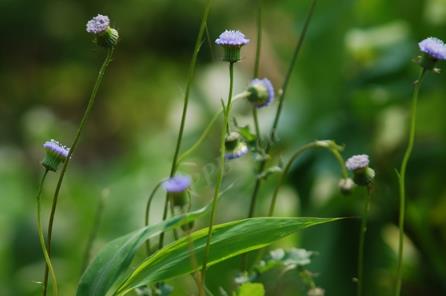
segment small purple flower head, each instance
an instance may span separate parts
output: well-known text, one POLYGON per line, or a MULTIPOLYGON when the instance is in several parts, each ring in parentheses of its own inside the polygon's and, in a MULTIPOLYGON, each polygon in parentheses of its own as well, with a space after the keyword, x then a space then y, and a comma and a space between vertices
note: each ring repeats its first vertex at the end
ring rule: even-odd
POLYGON ((446 60, 446 47, 445 43, 441 40, 437 38, 434 37, 430 37, 423 40, 418 44, 421 51, 425 53, 433 58, 437 60, 446 60))
POLYGON ((249 43, 250 40, 246 38, 244 34, 237 30, 225 30, 224 32, 220 34, 219 38, 217 38, 215 42, 217 45, 226 46, 236 47, 240 47, 249 43))
POLYGON ((364 169, 368 167, 369 163, 369 156, 365 154, 361 154, 363 155, 356 155, 349 158, 346 162, 346 164, 345 164, 348 170, 353 171, 364 169))
POLYGON ((170 178, 163 183, 163 186, 166 191, 170 193, 180 193, 185 191, 190 187, 191 183, 191 177, 187 176, 178 175, 171 178, 170 178))
POLYGON ((108 16, 103 16, 105 15, 98 14, 98 15, 87 22, 86 27, 86 31, 89 33, 95 34, 99 34, 103 33, 109 28, 110 24, 110 20, 108 16))
POLYGON ((58 166, 61 162, 65 162, 68 157, 69 153, 69 148, 66 147, 62 145, 58 142, 52 139, 53 140, 47 141, 45 142, 43 146, 45 150, 46 154, 45 157, 42 162, 42 165, 49 170, 53 171, 57 171, 58 166))
POLYGON ((248 146, 242 141, 240 141, 233 149, 229 150, 225 153, 225 159, 230 160, 239 158, 243 156, 249 152, 248 146))
POLYGON ((262 108, 267 106, 271 104, 274 99, 275 95, 274 87, 271 82, 266 78, 261 79, 256 79, 252 80, 248 88, 249 95, 248 100, 254 104, 258 108, 262 108))

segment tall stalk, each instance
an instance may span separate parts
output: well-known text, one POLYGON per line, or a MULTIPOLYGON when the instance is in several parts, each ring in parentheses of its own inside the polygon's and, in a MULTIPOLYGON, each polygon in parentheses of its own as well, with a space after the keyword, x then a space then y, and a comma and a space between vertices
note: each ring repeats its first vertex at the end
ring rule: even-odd
MULTIPOLYGON (((183 135, 187 114, 189 99, 190 92, 196 69, 197 60, 204 34, 206 30, 206 26, 208 17, 212 2, 212 0, 207 0, 205 8, 201 21, 199 32, 196 39, 195 44, 194 50, 191 62, 189 69, 188 77, 184 99, 182 114, 179 132, 177 140, 173 159, 170 172, 170 177, 173 177, 175 175, 177 167, 177 163, 182 141, 183 135)), ((166 195, 163 212, 162 220, 164 221, 167 217, 169 206, 169 199, 167 193, 166 195)), ((164 243, 164 237, 165 233, 163 231, 160 235, 159 244, 159 248, 161 249, 164 243)))
POLYGON ((408 144, 402 161, 401 166, 399 173, 399 194, 400 200, 399 231, 398 263, 397 270, 397 278, 395 294, 396 296, 400 296, 402 281, 402 269, 404 246, 404 232, 405 212, 406 204, 405 200, 406 196, 405 191, 405 181, 407 165, 411 155, 413 148, 415 136, 416 122, 417 105, 420 88, 424 77, 426 72, 426 68, 421 68, 418 79, 414 83, 414 90, 412 100, 411 114, 411 118, 409 136, 408 144))
POLYGON ((231 107, 232 94, 233 90, 233 70, 234 62, 229 62, 229 74, 230 78, 228 98, 227 104, 224 108, 224 112, 223 127, 221 134, 220 141, 220 147, 219 168, 211 207, 209 227, 207 239, 203 260, 201 282, 203 291, 204 289, 208 259, 213 228, 217 204, 220 188, 222 181, 224 172, 225 156, 225 138, 228 131, 227 129, 231 107))
MULTIPOLYGON (((114 47, 108 49, 106 57, 100 69, 85 111, 77 131, 73 142, 71 146, 66 160, 64 163, 62 170, 60 174, 53 198, 52 206, 48 225, 47 242, 47 247, 49 256, 51 256, 51 249, 52 233, 55 215, 56 210, 60 191, 63 180, 72 156, 76 149, 82 132, 87 122, 93 107, 96 97, 99 88, 102 82, 106 70, 112 59, 114 47)), ((45 270, 44 285, 44 295, 46 295, 47 289, 49 267, 47 266, 45 270)))
MULTIPOLYGON (((282 88, 282 92, 279 98, 279 104, 277 108, 272 127, 270 133, 270 138, 267 142, 265 151, 267 155, 269 153, 276 138, 276 132, 281 114, 286 93, 287 88, 292 74, 304 40, 317 3, 317 0, 312 0, 308 11, 306 17, 305 21, 294 51, 282 88)), ((262 178, 257 178, 255 183, 253 192, 251 198, 249 210, 248 217, 253 217, 255 210, 258 193, 262 182, 262 178)), ((267 160, 265 159, 260 162, 258 169, 258 174, 262 173, 266 166, 267 160)))
POLYGON ((360 232, 359 249, 358 253, 357 270, 358 277, 357 294, 359 296, 363 296, 364 276, 363 278, 364 253, 365 237, 367 230, 367 225, 368 215, 371 197, 371 186, 367 186, 367 194, 365 202, 364 200, 364 205, 363 212, 361 220, 360 232))

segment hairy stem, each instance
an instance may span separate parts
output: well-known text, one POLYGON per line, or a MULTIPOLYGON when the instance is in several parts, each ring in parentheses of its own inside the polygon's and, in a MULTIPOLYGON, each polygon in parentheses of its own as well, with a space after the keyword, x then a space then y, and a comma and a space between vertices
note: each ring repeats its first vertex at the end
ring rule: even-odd
MULTIPOLYGON (((177 163, 182 141, 184 129, 186 121, 189 98, 190 92, 196 69, 197 60, 203 38, 204 34, 206 30, 206 26, 209 13, 211 6, 212 0, 207 0, 204 12, 202 17, 199 31, 195 43, 194 50, 190 66, 189 71, 184 99, 183 108, 179 132, 173 159, 171 167, 170 176, 171 178, 175 175, 177 167, 177 163)), ((167 194, 166 194, 164 207, 163 212, 162 221, 166 220, 168 212, 169 205, 169 199, 167 194)), ((159 240, 159 248, 161 249, 164 243, 164 232, 161 232, 159 240)))
POLYGON ((398 263, 397 268, 397 277, 395 293, 396 296, 400 295, 402 283, 402 269, 404 246, 404 233, 405 211, 405 180, 407 165, 411 155, 413 148, 415 136, 416 122, 417 105, 420 88, 424 77, 426 72, 427 71, 423 68, 420 72, 418 79, 414 83, 414 89, 412 101, 411 116, 411 120, 410 127, 408 144, 402 161, 401 166, 399 173, 399 194, 400 200, 399 231, 398 263))
POLYGON ((220 144, 220 148, 219 169, 216 182, 211 208, 209 227, 207 239, 203 260, 201 281, 202 285, 202 289, 204 289, 208 259, 212 234, 215 217, 217 202, 219 195, 220 187, 223 179, 225 159, 225 136, 227 132, 227 129, 231 107, 231 103, 233 87, 233 69, 234 63, 230 61, 229 66, 229 74, 230 78, 228 100, 224 112, 223 129, 221 133, 220 144))
MULTIPOLYGON (((95 83, 88 102, 86 109, 82 118, 73 142, 70 148, 66 161, 65 161, 57 183, 54 195, 48 224, 47 243, 48 254, 51 255, 51 249, 52 233, 55 215, 56 210, 60 191, 63 180, 72 156, 76 149, 82 132, 87 122, 93 107, 98 90, 102 82, 106 70, 112 59, 114 49, 112 46, 108 51, 105 59, 100 69, 95 83)), ((44 286, 44 295, 46 295, 46 288, 48 280, 49 267, 47 267, 45 271, 44 286)))

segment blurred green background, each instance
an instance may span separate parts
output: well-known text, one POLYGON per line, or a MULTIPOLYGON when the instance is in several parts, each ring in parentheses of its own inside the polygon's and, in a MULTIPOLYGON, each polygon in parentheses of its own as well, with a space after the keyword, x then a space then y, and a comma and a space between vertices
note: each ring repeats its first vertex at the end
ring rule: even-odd
MULTIPOLYGON (((0 295, 38 295, 39 287, 35 282, 42 280, 43 262, 35 227, 35 196, 42 169, 39 163, 43 155, 42 142, 53 138, 70 145, 105 52, 93 44, 84 24, 97 13, 108 14, 121 36, 114 60, 107 73, 91 118, 66 176, 56 217, 54 237, 54 259, 62 295, 73 295, 80 275, 88 236, 94 227, 94 216, 101 199, 105 204, 93 253, 108 241, 143 225, 144 206, 148 193, 158 181, 168 175, 178 129, 187 70, 205 1, 146 0, 108 1, 65 0, 53 1, 0 0, 0 24, 3 29, 0 58, 0 295)), ((399 167, 406 142, 408 112, 412 88, 418 69, 411 61, 418 53, 417 42, 430 35, 446 39, 446 0, 363 0, 320 1, 290 85, 279 132, 280 142, 274 151, 285 159, 301 144, 317 139, 333 139, 346 146, 344 157, 360 153, 368 153, 377 176, 366 243, 366 295, 391 295, 395 281, 398 207, 397 180, 394 169, 399 167)), ((422 88, 419 106, 416 146, 408 170, 408 204, 403 295, 446 295, 446 117, 441 114, 445 111, 446 76, 429 74, 422 88)), ((350 197, 340 196, 337 187, 339 173, 336 163, 327 152, 311 152, 297 162, 280 195, 278 215, 325 216, 360 216, 364 193, 359 190, 350 197)), ((318 275, 316 282, 330 295, 354 295, 359 219, 350 219, 308 230, 276 244, 282 246, 300 246, 320 253, 309 268, 318 275)), ((261 76, 269 77, 278 89, 282 83, 309 1, 265 1, 261 76)), ((221 51, 205 43, 200 54, 183 147, 191 146, 220 104, 220 98, 225 97, 228 84, 226 65, 220 61, 221 51)), ((212 42, 225 28, 238 28, 253 40, 242 52, 243 59, 236 67, 235 91, 242 91, 252 77, 255 42, 256 0, 225 1, 215 0, 208 23, 212 42)), ((230 163, 224 186, 232 186, 219 205, 218 220, 222 221, 246 217, 253 183, 255 163, 250 156, 230 163)), ((194 208, 210 201, 218 149, 217 130, 180 170, 194 176, 194 208)), ((296 272, 291 272, 279 279, 274 272, 263 277, 269 295, 304 295, 296 272), (280 288, 272 291, 277 281, 280 288)), ((237 271, 238 258, 210 269, 210 287, 214 292, 221 286, 228 290, 235 289, 233 278, 237 271)), ((262 189, 257 215, 265 215, 276 177, 271 177, 262 189)), ((187 276, 172 282, 176 289, 173 295, 192 295, 193 283, 187 276)), ((240 101, 233 111, 240 123, 251 124, 249 104, 240 101)), ((57 177, 52 173, 45 186, 43 198, 46 218, 57 177)), ((266 132, 271 124, 274 107, 260 111, 261 129, 266 132)), ((163 196, 160 192, 153 208, 151 222, 158 221, 161 215, 163 196)))

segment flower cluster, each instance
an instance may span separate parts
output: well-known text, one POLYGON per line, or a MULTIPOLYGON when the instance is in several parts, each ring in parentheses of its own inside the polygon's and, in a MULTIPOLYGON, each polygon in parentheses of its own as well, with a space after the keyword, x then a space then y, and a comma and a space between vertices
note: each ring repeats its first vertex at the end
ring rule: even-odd
POLYGON ((223 47, 225 53, 224 60, 229 62, 234 63, 240 60, 240 51, 241 47, 249 43, 250 40, 246 38, 244 34, 239 31, 235 30, 225 30, 215 41, 216 44, 223 47))
POLYGON ((172 177, 163 182, 163 186, 166 191, 169 195, 171 199, 173 205, 182 208, 187 204, 187 200, 186 193, 191 184, 191 177, 182 175, 178 175, 173 177, 172 177))
POLYGON ((57 171, 57 169, 60 163, 64 162, 68 158, 69 152, 69 148, 61 144, 57 141, 53 139, 49 140, 51 141, 46 141, 43 145, 44 149, 46 153, 44 158, 41 163, 45 168, 51 171, 57 171))
MULTIPOLYGON (((354 178, 353 176, 354 183, 360 186, 370 186, 373 182, 375 177, 375 173, 373 169, 369 168, 369 162, 370 164, 369 156, 365 154, 355 155, 351 157, 346 161, 345 165, 347 169, 353 172, 354 178)), ((345 185, 351 185, 349 184, 342 184, 345 185)))
POLYGON ((104 15, 99 14, 87 22, 86 27, 86 31, 89 33, 94 34, 95 38, 95 42, 99 45, 106 48, 111 48, 116 46, 119 38, 119 32, 115 29, 110 27, 110 21, 109 17, 104 15))

